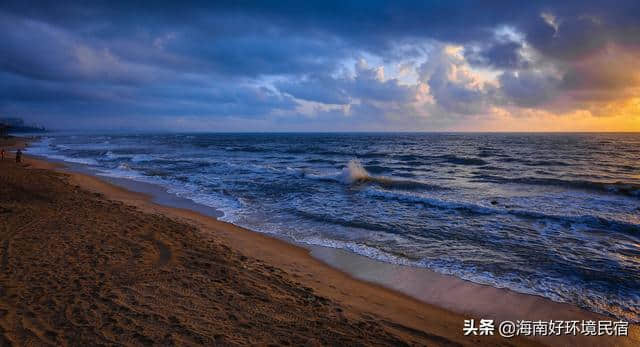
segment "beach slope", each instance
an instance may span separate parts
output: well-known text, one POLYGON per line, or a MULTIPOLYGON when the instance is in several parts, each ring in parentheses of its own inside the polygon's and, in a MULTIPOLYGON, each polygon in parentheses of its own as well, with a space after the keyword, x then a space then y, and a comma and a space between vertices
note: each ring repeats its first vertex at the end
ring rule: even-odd
POLYGON ((54 171, 50 164, 29 159, 22 165, 8 159, 0 163, 0 339, 18 345, 66 344, 83 345, 152 345, 244 345, 248 344, 315 345, 535 345, 527 340, 507 340, 496 337, 464 337, 461 328, 464 317, 367 283, 357 281, 316 261, 300 248, 186 211, 167 213, 168 208, 153 205, 142 196, 124 191, 88 176, 70 175, 54 171), (111 200, 96 190, 83 189, 79 184, 101 188, 120 201, 111 200), (247 247, 255 247, 255 254, 246 254, 247 247))

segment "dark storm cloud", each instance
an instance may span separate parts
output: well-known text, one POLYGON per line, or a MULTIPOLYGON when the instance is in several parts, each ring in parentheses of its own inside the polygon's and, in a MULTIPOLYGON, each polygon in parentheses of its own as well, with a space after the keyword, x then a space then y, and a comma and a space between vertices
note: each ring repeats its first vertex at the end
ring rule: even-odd
POLYGON ((539 72, 526 71, 517 73, 509 71, 499 76, 499 80, 501 84, 503 92, 509 101, 518 106, 527 107, 534 107, 542 105, 550 101, 556 95, 560 81, 552 76, 539 72))
POLYGON ((482 48, 478 50, 470 50, 464 53, 470 63, 475 65, 488 66, 499 69, 518 69, 527 68, 529 64, 522 55, 522 43, 518 42, 511 41, 507 42, 498 42, 482 48))
POLYGON ((607 44, 616 38, 607 26, 602 23, 600 18, 594 16, 584 15, 579 17, 557 18, 556 29, 541 17, 531 21, 526 28, 526 40, 542 53, 548 56, 559 59, 566 60, 578 59, 594 53, 602 49, 607 44))
POLYGON ((294 117, 300 100, 346 105, 355 100, 363 103, 351 106, 352 115, 377 113, 404 112, 398 104, 415 102, 415 87, 403 85, 395 78, 379 79, 372 68, 356 70, 354 76, 346 77, 337 72, 366 54, 388 63, 411 58, 419 66, 425 54, 420 47, 430 42, 465 45, 464 56, 472 66, 497 70, 501 86, 470 87, 469 83, 451 80, 446 66, 433 68, 425 82, 439 108, 459 114, 480 113, 493 103, 542 108, 556 93, 573 91, 575 95, 616 96, 603 90, 614 87, 622 93, 638 85, 638 80, 624 76, 625 65, 595 73, 594 67, 607 65, 590 58, 614 45, 620 51, 640 52, 640 1, 489 1, 376 1, 105 1, 83 2, 45 1, 3 1, 0 10, 0 112, 29 116, 34 114, 72 117, 76 114, 110 115, 182 115, 262 117, 268 115, 288 113, 294 117), (505 27, 519 36, 506 38, 495 33, 505 27), (525 47, 535 53, 535 59, 525 55, 525 47))
POLYGON ((108 46, 92 44, 75 36, 71 33, 64 31, 42 22, 36 22, 22 18, 0 16, 0 30, 3 39, 0 45, 0 70, 38 80, 78 81, 89 80, 120 84, 133 84, 151 80, 155 74, 151 66, 124 61, 114 54, 108 46))
POLYGON ((342 76, 338 77, 320 76, 312 76, 301 81, 292 81, 276 84, 279 89, 299 99, 328 104, 348 104, 356 99, 361 104, 372 102, 381 102, 385 103, 394 102, 402 103, 410 101, 416 92, 411 87, 400 85, 397 79, 380 80, 379 73, 384 73, 366 66, 363 61, 355 65, 355 76, 342 76))
POLYGON ((281 82, 276 85, 278 89, 299 99, 328 104, 347 104, 352 100, 346 89, 348 82, 343 79, 335 79, 326 75, 322 74, 308 76, 299 81, 291 81, 281 82))
POLYGON ((331 33, 367 46, 401 38, 430 38, 461 43, 477 40, 485 40, 496 26, 507 25, 520 28, 535 45, 543 50, 554 44, 553 33, 539 15, 543 11, 559 17, 561 40, 575 40, 566 48, 593 47, 603 37, 608 40, 640 42, 638 38, 620 34, 637 33, 639 25, 636 18, 640 5, 635 1, 538 1, 534 2, 494 1, 483 2, 473 1, 327 1, 204 1, 174 2, 150 1, 132 2, 100 1, 83 4, 66 4, 59 2, 36 2, 10 1, 4 6, 6 12, 38 19, 61 26, 103 37, 135 33, 135 30, 160 33, 163 27, 208 29, 211 34, 231 35, 252 32, 266 33, 270 30, 281 30, 304 34, 317 33, 331 33))
POLYGON ((166 45, 166 49, 181 55, 192 56, 203 71, 209 71, 227 75, 253 77, 263 75, 296 74, 330 71, 334 69, 339 59, 349 54, 340 42, 329 42, 320 39, 286 36, 279 36, 275 34, 250 35, 239 37, 219 37, 215 35, 206 35, 202 33, 196 33, 189 36, 189 41, 183 41, 173 40, 166 45))

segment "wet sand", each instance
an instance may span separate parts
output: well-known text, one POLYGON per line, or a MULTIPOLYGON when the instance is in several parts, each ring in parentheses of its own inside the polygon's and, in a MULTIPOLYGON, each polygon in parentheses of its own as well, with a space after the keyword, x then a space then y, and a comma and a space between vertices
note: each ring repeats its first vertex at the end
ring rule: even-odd
MULTIPOLYGON (((220 221, 193 210, 167 207, 153 203, 148 195, 131 192, 88 175, 57 172, 54 164, 28 158, 23 166, 8 160, 0 163, 0 213, 2 245, 0 284, 0 324, 3 340, 19 344, 179 344, 232 345, 236 344, 329 345, 537 345, 536 341, 483 336, 467 337, 462 334, 463 319, 481 317, 466 313, 460 314, 416 299, 371 283, 358 280, 315 259, 306 249, 220 221)), ((552 337, 541 340, 547 345, 638 345, 638 330, 634 327, 631 338, 575 337, 552 337)), ((465 289, 455 295, 475 296, 486 308, 516 305, 522 301, 508 291, 465 289)), ((529 304, 558 320, 568 313, 573 319, 588 319, 595 316, 567 305, 546 306, 544 298, 529 304)), ((452 300, 442 279, 433 282, 432 291, 439 294, 443 303, 452 300)), ((523 315, 517 319, 535 319, 523 315)))

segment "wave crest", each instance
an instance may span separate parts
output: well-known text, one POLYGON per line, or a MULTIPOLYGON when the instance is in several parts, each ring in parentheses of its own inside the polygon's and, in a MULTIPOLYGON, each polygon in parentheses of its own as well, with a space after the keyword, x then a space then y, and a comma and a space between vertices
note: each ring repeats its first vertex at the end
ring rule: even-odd
POLYGON ((372 177, 366 169, 362 165, 358 160, 354 159, 350 160, 346 167, 343 170, 340 179, 343 183, 347 184, 351 184, 369 181, 372 180, 372 177))
POLYGON ((346 166, 339 174, 323 175, 303 174, 303 177, 327 181, 334 181, 348 185, 354 185, 372 183, 387 188, 394 188, 404 190, 413 190, 417 189, 434 190, 441 190, 446 188, 439 186, 412 180, 405 180, 389 177, 372 175, 365 168, 358 159, 351 159, 346 166))

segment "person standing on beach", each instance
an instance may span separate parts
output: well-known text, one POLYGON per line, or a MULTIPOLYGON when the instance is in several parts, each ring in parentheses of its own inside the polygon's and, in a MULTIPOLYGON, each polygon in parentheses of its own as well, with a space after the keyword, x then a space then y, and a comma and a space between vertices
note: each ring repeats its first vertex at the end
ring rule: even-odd
POLYGON ((15 156, 16 163, 20 163, 21 162, 22 152, 20 149, 18 149, 15 156))

